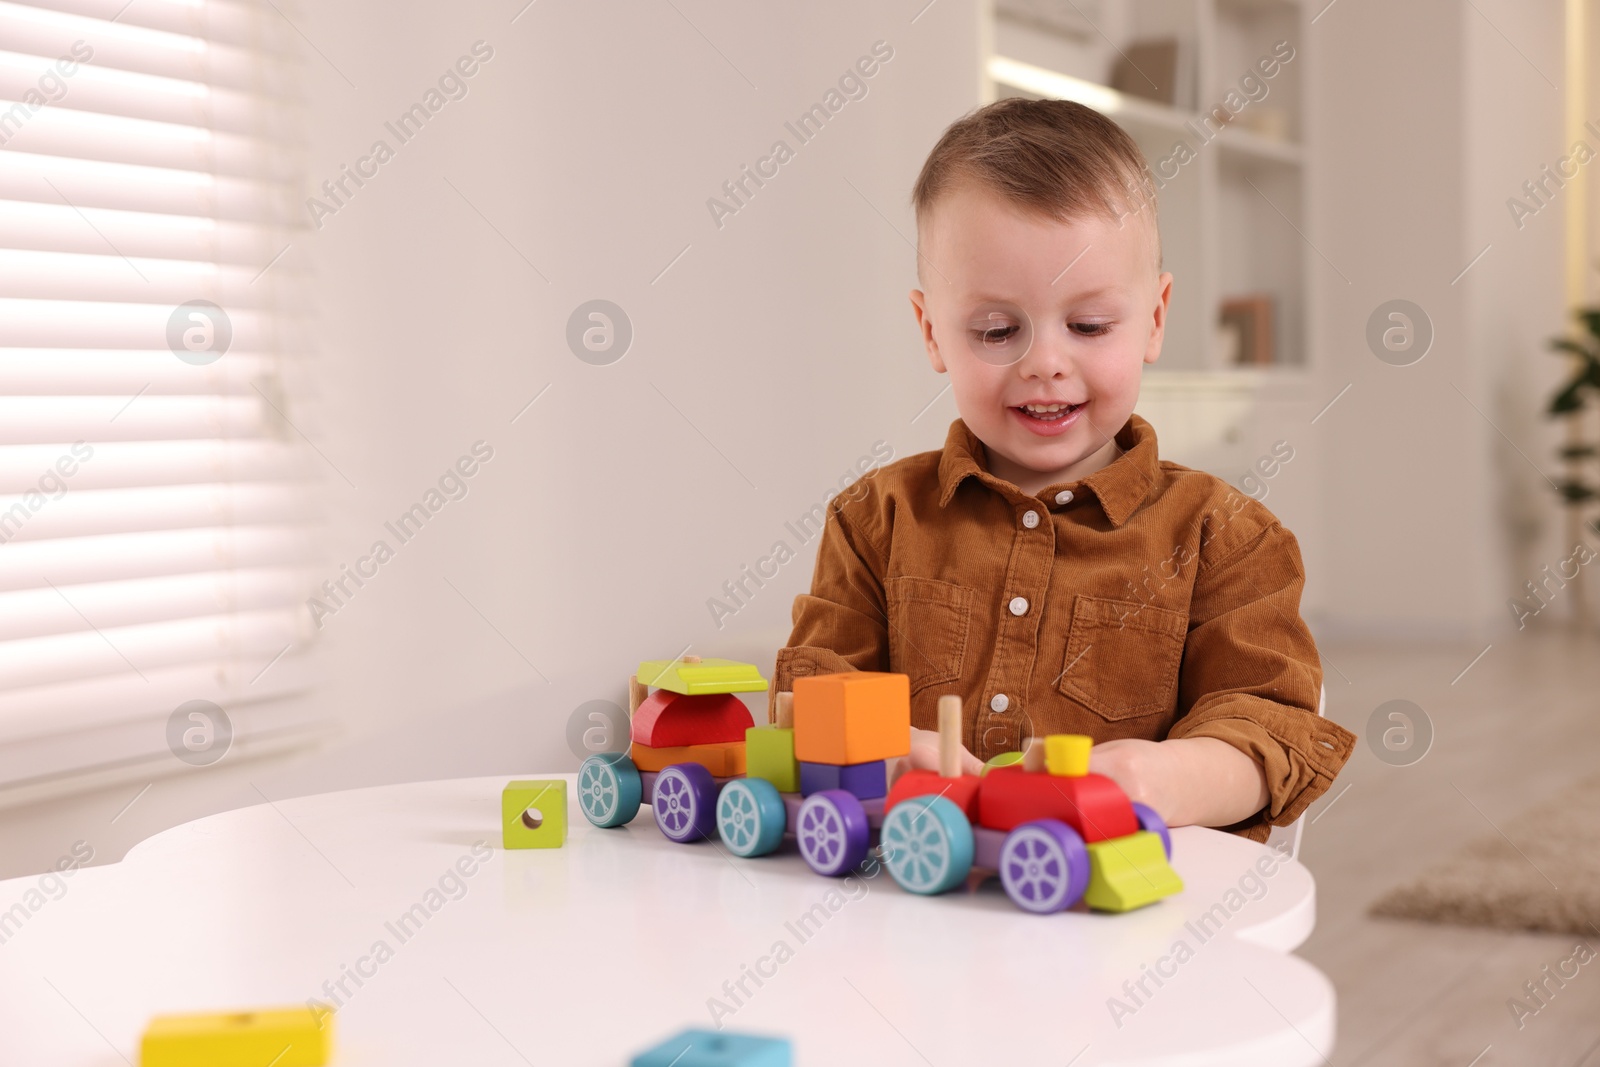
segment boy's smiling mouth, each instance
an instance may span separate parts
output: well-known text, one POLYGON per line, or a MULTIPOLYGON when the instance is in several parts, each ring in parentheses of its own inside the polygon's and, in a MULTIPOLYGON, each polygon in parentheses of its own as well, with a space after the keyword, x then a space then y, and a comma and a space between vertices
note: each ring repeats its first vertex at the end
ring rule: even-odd
POLYGON ((1063 432, 1076 422, 1087 401, 1075 404, 1062 401, 1033 402, 1012 406, 1007 409, 1033 433, 1044 436, 1052 436, 1063 432))

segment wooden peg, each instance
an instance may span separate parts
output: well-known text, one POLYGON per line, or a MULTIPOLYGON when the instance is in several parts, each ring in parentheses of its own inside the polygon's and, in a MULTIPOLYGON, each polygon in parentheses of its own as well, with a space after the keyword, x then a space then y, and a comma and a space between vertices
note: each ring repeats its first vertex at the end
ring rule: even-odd
POLYGON ((792 729, 794 724, 793 697, 792 691, 780 691, 775 696, 775 725, 781 729, 792 729))
POLYGON ((648 696, 648 687, 638 681, 637 675, 630 675, 629 682, 629 707, 630 717, 637 712, 639 707, 648 696))
POLYGON ((958 778, 961 774, 962 703, 959 695, 944 695, 939 698, 937 706, 939 742, 939 773, 942 778, 958 778))
POLYGON ((1024 750, 1023 765, 1024 772, 1041 773, 1046 771, 1046 752, 1043 738, 1034 737, 1029 739, 1024 750))
POLYGON ((701 657, 698 655, 685 655, 681 658, 681 662, 685 664, 697 664, 701 662, 701 657))

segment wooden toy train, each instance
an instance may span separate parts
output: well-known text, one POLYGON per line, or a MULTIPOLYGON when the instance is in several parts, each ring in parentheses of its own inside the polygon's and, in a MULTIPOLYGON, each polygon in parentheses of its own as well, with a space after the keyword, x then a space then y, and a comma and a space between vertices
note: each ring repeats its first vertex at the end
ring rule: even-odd
POLYGON ((754 665, 686 656, 676 661, 645 661, 630 681, 631 743, 628 751, 591 755, 580 767, 577 789, 580 808, 598 828, 624 825, 649 803, 663 835, 682 844, 717 835, 733 855, 750 858, 773 852, 790 836, 811 869, 825 876, 845 875, 864 861, 876 835, 880 856, 899 886, 916 894, 937 894, 964 883, 971 871, 997 872, 1010 899, 1025 911, 1049 915, 1083 900, 1091 909, 1129 911, 1181 890, 1183 884, 1170 866, 1171 838, 1163 819, 1148 806, 1132 802, 1110 778, 1088 772, 1090 737, 1054 734, 990 762, 982 775, 960 774, 961 698, 947 695, 939 700, 940 770, 909 770, 888 788, 888 761, 910 753, 909 679, 900 673, 853 672, 795 678, 793 694, 778 693, 775 725, 757 726, 735 693, 767 688, 754 665))

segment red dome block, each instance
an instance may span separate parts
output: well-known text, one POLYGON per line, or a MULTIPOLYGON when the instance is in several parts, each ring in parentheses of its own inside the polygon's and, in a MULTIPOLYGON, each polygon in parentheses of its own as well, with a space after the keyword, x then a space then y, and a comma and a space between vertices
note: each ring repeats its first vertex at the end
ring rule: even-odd
POLYGON ((885 816, 901 801, 920 795, 941 795, 953 802, 965 815, 969 822, 977 824, 979 807, 978 803, 980 776, 966 774, 956 778, 946 778, 931 770, 912 769, 903 773, 890 790, 884 808, 885 816))
POLYGON ((749 710, 737 697, 730 694, 683 695, 658 688, 646 697, 634 714, 631 725, 631 741, 652 748, 663 748, 745 741, 745 730, 755 725, 749 710))
POLYGON ((1121 837, 1138 831, 1140 827, 1130 800, 1110 778, 1097 774, 1071 777, 1024 771, 1020 765, 993 768, 982 777, 979 792, 979 822, 984 827, 1001 831, 1010 831, 1022 823, 1041 818, 1054 818, 1066 823, 1080 834, 1086 843, 1121 837))

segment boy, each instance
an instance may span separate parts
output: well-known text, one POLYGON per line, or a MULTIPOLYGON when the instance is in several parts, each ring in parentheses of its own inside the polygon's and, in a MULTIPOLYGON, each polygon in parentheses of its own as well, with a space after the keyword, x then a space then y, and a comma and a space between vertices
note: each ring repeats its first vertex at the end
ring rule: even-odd
POLYGON ((914 188, 920 285, 909 294, 931 366, 949 377, 958 411, 942 450, 911 456, 871 472, 829 505, 811 590, 795 600, 790 644, 777 655, 772 691, 789 690, 795 675, 855 670, 894 671, 910 675, 914 766, 936 767, 936 700, 944 692, 963 697, 965 770, 1049 733, 1083 733, 1097 740, 1090 765, 1175 824, 1216 825, 1264 841, 1272 825, 1290 823, 1326 791, 1351 752, 1355 736, 1316 714, 1322 674, 1316 648, 1298 610, 1304 578, 1296 539, 1263 507, 1212 475, 1158 459, 1154 429, 1133 413, 1143 366, 1159 358, 1173 280, 1162 271, 1154 189, 1141 151, 1118 125, 1089 108, 1070 102, 1005 99, 954 122, 930 153, 914 188))

